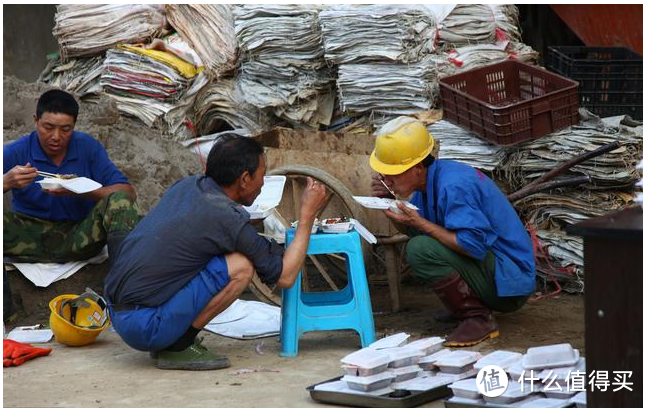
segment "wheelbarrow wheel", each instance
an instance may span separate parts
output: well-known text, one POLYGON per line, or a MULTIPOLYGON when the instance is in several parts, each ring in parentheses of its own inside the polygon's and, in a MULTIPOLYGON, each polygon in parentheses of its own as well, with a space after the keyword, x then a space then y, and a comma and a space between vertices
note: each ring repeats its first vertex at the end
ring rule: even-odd
MULTIPOLYGON (((292 222, 298 219, 298 214, 300 207, 300 199, 306 184, 307 176, 325 185, 330 199, 317 218, 321 220, 326 218, 342 216, 354 218, 365 225, 365 215, 362 207, 355 202, 349 189, 339 180, 323 170, 308 165, 288 165, 269 171, 267 175, 283 175, 287 178, 281 202, 276 209, 276 216, 288 229, 292 222)), ((345 268, 345 259, 338 254, 308 256, 303 267, 302 286, 305 291, 326 291, 342 289, 347 283, 347 272, 345 268)), ((281 301, 280 289, 263 284, 255 275, 250 285, 250 289, 260 300, 279 305, 281 301)), ((362 249, 365 261, 369 260, 370 251, 369 244, 362 240, 362 249)))

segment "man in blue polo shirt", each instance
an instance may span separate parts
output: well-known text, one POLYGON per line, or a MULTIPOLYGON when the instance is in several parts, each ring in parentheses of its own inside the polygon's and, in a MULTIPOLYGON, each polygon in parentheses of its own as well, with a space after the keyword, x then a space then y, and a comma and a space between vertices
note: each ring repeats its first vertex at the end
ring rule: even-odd
POLYGON ((50 90, 41 95, 38 101, 35 119, 36 130, 3 147, 3 193, 12 190, 12 211, 3 210, 3 243, 4 255, 23 262, 64 262, 88 259, 98 254, 107 242, 110 259, 115 256, 118 245, 139 220, 134 190, 127 179, 110 160, 104 147, 89 135, 74 130, 79 108, 73 96, 61 90, 50 90), (77 194, 62 188, 45 190, 34 181, 41 178, 37 171, 59 174, 70 174, 87 177, 100 183, 104 186, 86 194, 77 194))
POLYGON ((433 137, 422 123, 411 118, 401 117, 386 124, 378 131, 374 150, 370 159, 370 165, 377 173, 373 178, 371 188, 373 196, 389 196, 389 189, 404 198, 412 194, 411 203, 418 207, 417 212, 399 203, 400 215, 385 209, 385 214, 401 229, 414 236, 407 244, 407 259, 416 275, 428 281, 433 289, 450 313, 436 316, 436 320, 458 319, 460 323, 444 344, 450 347, 470 346, 500 335, 492 311, 509 312, 517 310, 524 304, 535 285, 535 265, 531 240, 513 207, 492 180, 471 166, 448 160, 435 160, 431 154, 434 144, 433 137))

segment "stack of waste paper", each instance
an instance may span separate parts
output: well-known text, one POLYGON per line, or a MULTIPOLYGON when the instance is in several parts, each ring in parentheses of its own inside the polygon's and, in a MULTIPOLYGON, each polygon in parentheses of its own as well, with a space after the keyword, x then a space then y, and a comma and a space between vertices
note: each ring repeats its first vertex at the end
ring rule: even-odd
POLYGON ((57 6, 57 11, 55 15, 55 26, 52 32, 59 44, 61 56, 64 60, 73 57, 94 55, 122 43, 129 44, 143 42, 162 35, 166 24, 164 6, 156 5, 111 4, 106 5, 82 4, 63 4, 57 6))
POLYGON ((65 63, 62 62, 58 54, 56 57, 50 60, 38 79, 38 81, 74 93, 85 100, 98 99, 98 95, 102 90, 100 83, 100 79, 102 71, 104 58, 100 56, 85 58, 78 58, 72 59, 65 63))
POLYGON ((199 55, 209 73, 218 78, 232 72, 235 67, 237 59, 237 45, 234 28, 234 19, 230 4, 168 4, 166 8, 169 22, 183 38, 187 40, 192 49, 199 55))
POLYGON ((101 78, 101 84, 106 92, 116 100, 119 110, 137 117, 150 126, 155 122, 156 118, 169 112, 175 102, 179 101, 188 85, 189 79, 198 74, 194 66, 167 52, 155 50, 150 50, 140 47, 122 45, 107 51, 101 78))
POLYGON ((222 79, 210 83, 200 91, 196 99, 194 108, 196 113, 196 129, 200 135, 211 134, 227 128, 242 129, 251 134, 257 133, 271 128, 273 123, 267 114, 262 110, 246 102, 237 85, 237 79, 222 79))
POLYGON ((445 120, 440 120, 428 127, 429 132, 431 133, 440 145, 439 158, 461 162, 491 174, 495 170, 503 163, 506 156, 506 150, 481 139, 469 131, 445 120))
POLYGON ((270 110, 274 115, 294 124, 301 124, 311 127, 316 127, 320 124, 329 125, 334 104, 333 83, 335 79, 325 61, 320 26, 318 22, 318 10, 315 6, 301 5, 290 6, 284 5, 245 5, 235 8, 235 30, 240 49, 242 62, 239 74, 239 85, 246 102, 262 109, 270 110))
POLYGON ((434 23, 433 17, 423 7, 382 5, 362 6, 351 6, 343 5, 322 11, 319 16, 325 45, 325 58, 338 66, 338 79, 337 83, 340 105, 343 111, 361 113, 368 112, 404 114, 430 109, 437 94, 436 65, 430 56, 434 23))
POLYGON ((503 167, 502 175, 516 190, 568 160, 612 142, 619 141, 620 148, 576 165, 569 170, 570 175, 588 175, 592 181, 577 187, 556 189, 533 194, 514 203, 515 208, 537 229, 536 233, 549 254, 551 262, 561 267, 570 266, 576 275, 580 275, 583 265, 582 237, 567 236, 563 230, 568 225, 624 208, 632 204, 634 199, 634 185, 642 176, 636 166, 643 156, 642 127, 630 128, 618 124, 616 118, 602 119, 594 118, 563 130, 521 145, 509 151, 508 159, 503 167))
POLYGON ((449 13, 444 15, 435 15, 438 20, 436 39, 436 46, 447 51, 457 47, 478 44, 493 44, 496 40, 496 31, 497 25, 494 12, 490 6, 485 4, 459 4, 446 7, 442 7, 449 13))

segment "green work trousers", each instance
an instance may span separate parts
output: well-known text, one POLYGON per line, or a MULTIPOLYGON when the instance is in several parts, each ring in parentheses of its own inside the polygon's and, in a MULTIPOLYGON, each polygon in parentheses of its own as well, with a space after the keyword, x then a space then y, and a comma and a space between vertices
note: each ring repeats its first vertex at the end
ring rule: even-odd
POLYGON ((482 261, 454 252, 436 239, 425 235, 419 235, 408 241, 406 249, 407 259, 417 277, 434 282, 449 275, 452 271, 456 271, 487 307, 500 312, 511 312, 521 308, 529 296, 498 297, 495 281, 495 255, 490 250, 487 254, 486 258, 482 261))
POLYGON ((133 229, 140 219, 137 206, 133 199, 129 194, 122 192, 115 192, 97 202, 97 203, 85 219, 78 221, 49 221, 10 211, 3 211, 3 243, 4 255, 14 260, 26 262, 54 262, 61 263, 88 259, 98 254, 105 245, 108 233, 115 231, 129 231, 133 229))

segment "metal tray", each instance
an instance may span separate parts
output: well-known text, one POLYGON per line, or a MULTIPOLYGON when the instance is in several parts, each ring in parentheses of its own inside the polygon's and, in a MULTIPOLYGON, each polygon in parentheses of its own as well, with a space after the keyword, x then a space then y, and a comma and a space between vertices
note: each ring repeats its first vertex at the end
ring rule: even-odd
MULTIPOLYGON (((448 398, 443 401, 445 408, 491 408, 500 407, 504 408, 506 407, 510 407, 513 405, 504 405, 487 403, 483 401, 474 403, 458 402, 450 402, 448 398)), ((575 407, 575 403, 571 403, 570 405, 566 405, 565 408, 575 407)))
POLYGON ((404 391, 405 395, 397 396, 402 391, 395 391, 389 395, 381 396, 376 396, 344 393, 328 391, 315 390, 314 387, 321 384, 341 380, 341 376, 312 385, 306 388, 310 393, 311 398, 318 402, 330 404, 372 408, 409 408, 418 406, 428 402, 440 399, 451 395, 451 391, 447 385, 425 391, 404 391))

